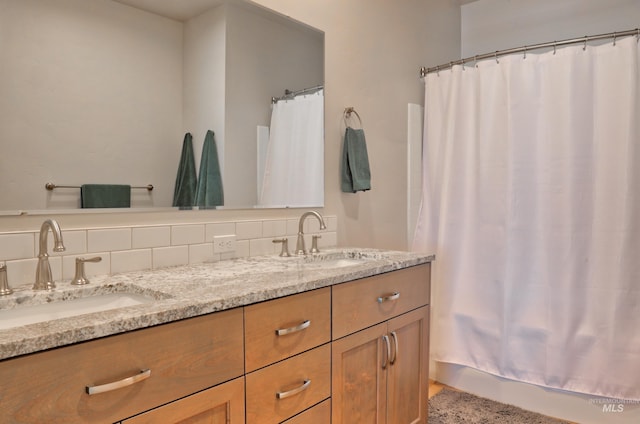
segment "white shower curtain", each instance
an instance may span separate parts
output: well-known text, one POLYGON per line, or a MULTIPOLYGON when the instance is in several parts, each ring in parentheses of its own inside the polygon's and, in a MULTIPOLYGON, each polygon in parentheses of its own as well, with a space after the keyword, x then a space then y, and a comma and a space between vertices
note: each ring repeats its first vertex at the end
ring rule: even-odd
POLYGON ((319 206, 324 204, 324 114, 323 90, 312 94, 298 96, 290 100, 280 101, 273 105, 270 131, 262 190, 259 202, 260 206, 296 207, 319 206))
POLYGON ((438 361, 460 364, 508 378, 554 388, 622 399, 640 399, 640 206, 640 92, 639 47, 635 36, 598 46, 574 46, 547 53, 508 56, 426 76, 423 201, 413 249, 436 253, 433 278, 433 356, 438 361))

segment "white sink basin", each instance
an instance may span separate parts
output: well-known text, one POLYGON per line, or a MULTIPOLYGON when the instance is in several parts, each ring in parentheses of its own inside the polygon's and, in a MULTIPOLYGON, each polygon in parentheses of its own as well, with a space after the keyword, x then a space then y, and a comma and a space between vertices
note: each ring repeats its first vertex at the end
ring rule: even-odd
POLYGON ((358 265, 376 259, 364 256, 351 256, 346 252, 332 252, 330 253, 319 253, 321 254, 307 256, 302 259, 300 263, 304 268, 324 268, 328 269, 337 268, 341 268, 358 265))
POLYGON ((341 259, 329 259, 321 261, 310 262, 311 265, 315 265, 330 268, 340 268, 345 267, 362 264, 364 261, 361 259, 351 259, 343 258, 341 259))
POLYGON ((58 319, 105 311, 153 302, 156 299, 135 293, 119 292, 117 293, 98 294, 71 300, 64 300, 34 305, 24 306, 20 306, 10 309, 0 310, 0 330, 8 329, 35 323, 46 322, 52 321, 58 319))

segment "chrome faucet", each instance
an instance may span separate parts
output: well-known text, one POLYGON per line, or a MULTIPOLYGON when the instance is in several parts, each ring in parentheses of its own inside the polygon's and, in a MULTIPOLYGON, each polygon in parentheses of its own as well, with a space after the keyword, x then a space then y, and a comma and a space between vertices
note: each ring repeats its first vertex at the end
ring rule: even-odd
POLYGON ((40 230, 39 241, 39 247, 38 262, 36 272, 36 280, 32 290, 52 290, 56 287, 51 274, 51 270, 48 258, 49 256, 47 252, 47 237, 49 229, 52 231, 54 238, 54 246, 53 251, 57 252, 61 252, 65 250, 60 227, 56 220, 52 219, 48 219, 43 222, 40 230))
POLYGON ((303 255, 308 254, 305 247, 304 234, 303 227, 304 221, 307 217, 311 215, 316 217, 320 224, 320 229, 322 230, 327 229, 323 218, 318 212, 314 211, 309 211, 302 214, 299 221, 299 228, 295 254, 299 255, 303 255))

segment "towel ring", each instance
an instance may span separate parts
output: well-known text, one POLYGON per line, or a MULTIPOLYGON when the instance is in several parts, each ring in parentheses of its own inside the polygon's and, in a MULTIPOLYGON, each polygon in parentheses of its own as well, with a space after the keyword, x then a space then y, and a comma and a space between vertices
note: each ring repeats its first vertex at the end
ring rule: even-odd
POLYGON ((348 124, 347 120, 352 118, 351 117, 352 113, 356 116, 359 122, 361 128, 362 126, 362 120, 358 113, 355 109, 354 107, 349 107, 345 108, 343 116, 346 127, 348 124))

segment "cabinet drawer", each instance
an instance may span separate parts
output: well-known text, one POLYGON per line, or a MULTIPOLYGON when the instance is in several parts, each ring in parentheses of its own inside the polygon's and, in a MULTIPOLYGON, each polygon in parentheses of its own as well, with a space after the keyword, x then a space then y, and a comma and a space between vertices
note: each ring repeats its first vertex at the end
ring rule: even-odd
POLYGON ((128 419, 122 421, 121 424, 147 424, 162 423, 166 424, 173 423, 193 424, 200 423, 215 424, 244 423, 244 379, 241 377, 231 381, 203 391, 128 419))
POLYGON ((331 294, 329 287, 248 306, 245 309, 245 325, 246 371, 249 372, 315 347, 330 341, 331 326, 330 322, 331 294))
POLYGON ((331 353, 330 344, 326 344, 312 350, 246 375, 246 411, 248 424, 279 423, 330 397, 331 383, 331 353))
POLYGON ((3 416, 22 423, 81 423, 114 422, 234 378, 243 375, 242 310, 236 309, 144 329, 0 362, 0 375, 3 416), (85 387, 102 385, 138 375, 147 368, 151 375, 142 381, 111 391, 89 395, 85 387))
POLYGON ((327 399, 321 403, 288 420, 283 422, 283 424, 327 424, 331 422, 331 400, 327 399))
POLYGON ((333 286, 332 301, 333 327, 332 334, 334 340, 414 309, 429 303, 430 289, 430 263, 417 266, 333 286))

